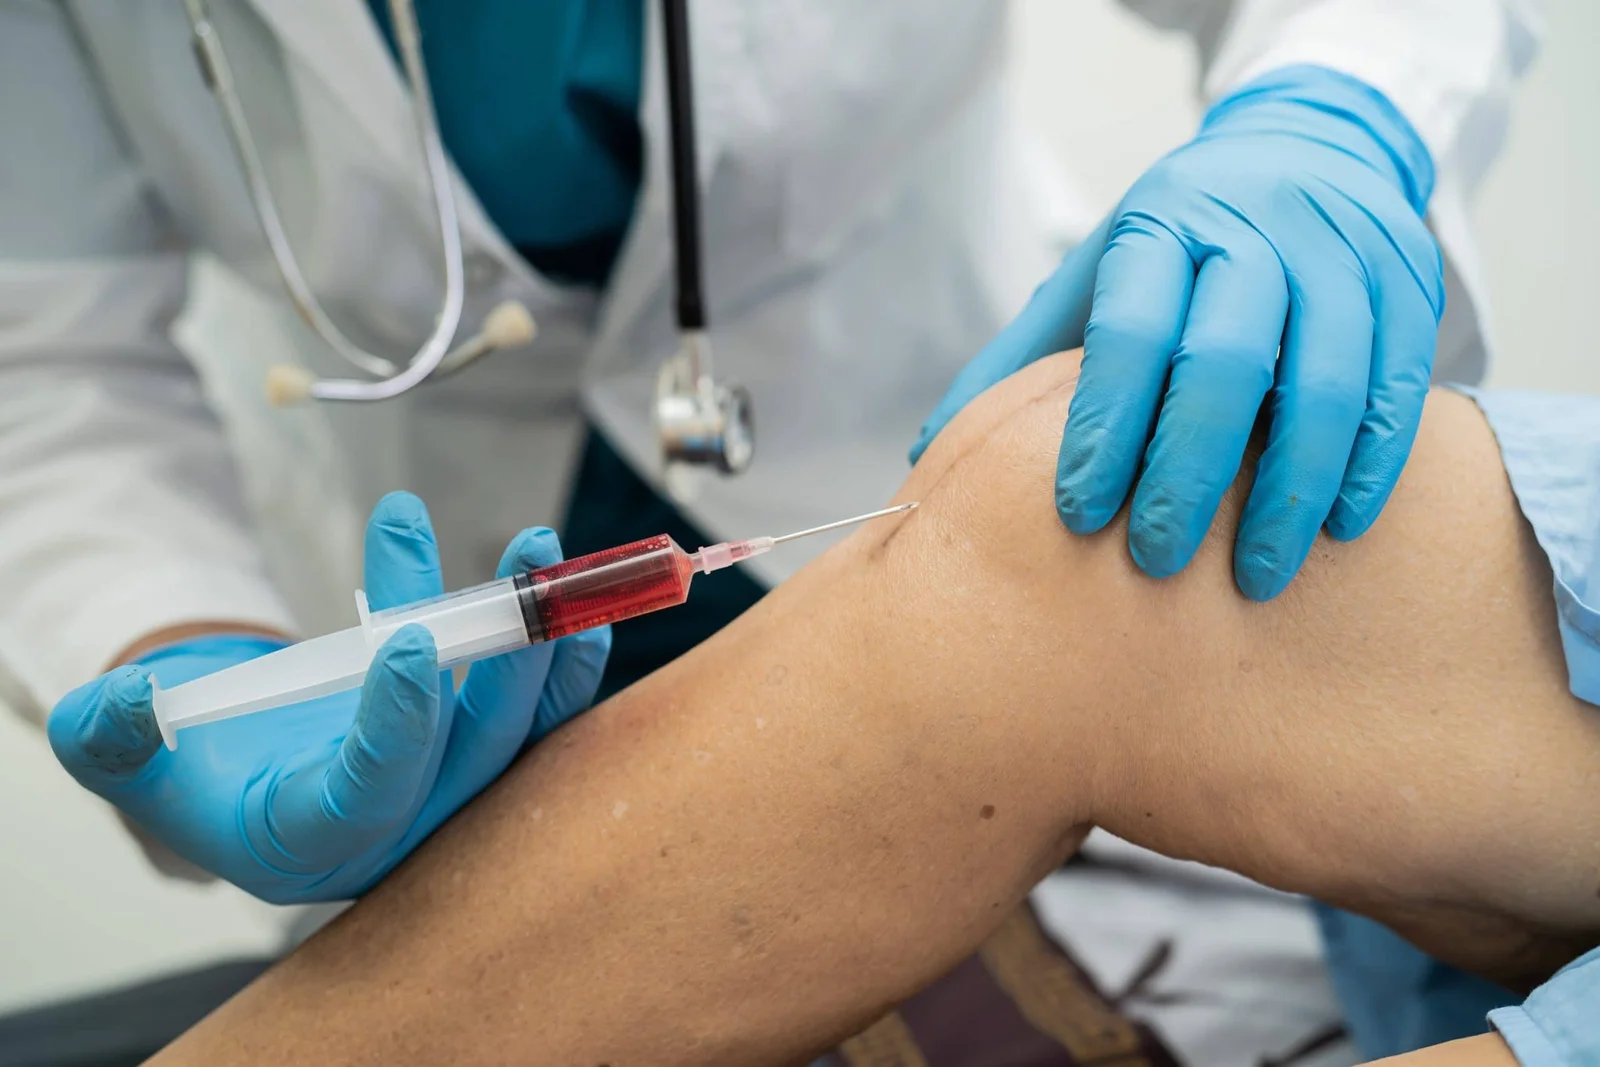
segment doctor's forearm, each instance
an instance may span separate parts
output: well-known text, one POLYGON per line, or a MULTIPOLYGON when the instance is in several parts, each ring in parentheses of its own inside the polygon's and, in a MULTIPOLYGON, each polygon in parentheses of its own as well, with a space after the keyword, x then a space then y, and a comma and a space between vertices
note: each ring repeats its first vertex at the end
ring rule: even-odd
POLYGON ((903 495, 924 503, 905 523, 869 527, 787 583, 717 638, 551 738, 343 919, 168 1051, 170 1064, 314 1056, 323 1062, 778 1063, 795 1060, 855 1028, 962 958, 1093 821, 1169 852, 1215 862, 1391 920, 1437 952, 1521 986, 1546 976, 1600 926, 1593 779, 1600 741, 1593 714, 1566 695, 1549 610, 1549 577, 1528 545, 1486 428, 1467 401, 1444 395, 1431 406, 1410 469, 1380 525, 1355 545, 1322 545, 1290 593, 1264 606, 1233 593, 1228 546, 1236 499, 1190 570, 1161 584, 1141 578, 1126 558, 1125 531, 1083 540, 1060 531, 1047 493, 1074 365, 1049 360, 993 389, 949 427, 915 470, 903 495), (1442 520, 1456 535, 1443 547, 1425 536, 1442 520))
POLYGON ((143 635, 113 657, 107 668, 138 661, 146 653, 163 646, 202 637, 216 635, 240 635, 259 636, 291 642, 296 638, 284 630, 243 621, 215 620, 202 620, 162 628, 143 635))

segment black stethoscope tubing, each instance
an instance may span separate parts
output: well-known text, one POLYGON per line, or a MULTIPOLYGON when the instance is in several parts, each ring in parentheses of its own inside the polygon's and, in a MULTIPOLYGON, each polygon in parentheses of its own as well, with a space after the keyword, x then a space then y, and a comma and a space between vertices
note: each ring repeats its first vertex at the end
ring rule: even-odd
POLYGON ((703 298, 701 218, 697 168, 692 73, 686 0, 662 0, 668 107, 673 234, 675 258, 675 312, 679 331, 703 331, 706 324, 703 298))

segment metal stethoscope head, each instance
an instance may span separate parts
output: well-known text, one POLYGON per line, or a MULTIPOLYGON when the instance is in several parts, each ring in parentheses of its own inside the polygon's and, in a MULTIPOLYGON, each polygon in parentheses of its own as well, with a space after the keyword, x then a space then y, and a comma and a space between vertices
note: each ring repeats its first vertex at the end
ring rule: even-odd
MULTIPOLYGON (((742 474, 754 457, 754 436, 750 396, 744 388, 715 383, 702 293, 701 228, 686 0, 663 0, 663 35, 666 59, 676 292, 675 310, 679 336, 679 350, 661 365, 657 375, 653 420, 667 466, 711 466, 725 474, 742 474)), ((678 495, 684 495, 681 479, 675 489, 671 478, 668 486, 678 495)))
POLYGON ((743 473, 755 455, 751 397, 743 387, 719 385, 710 372, 709 342, 702 331, 684 331, 678 352, 664 362, 657 373, 653 413, 656 432, 665 458, 672 463, 712 467, 725 474, 743 473))
MULTIPOLYGON (((434 109, 412 0, 388 0, 396 44, 411 90, 414 122, 438 225, 445 292, 432 331, 403 368, 362 348, 345 336, 321 305, 298 265, 236 89, 231 67, 205 0, 184 0, 202 76, 217 100, 273 260, 299 316, 341 357, 373 379, 323 379, 299 365, 280 365, 271 369, 267 385, 269 401, 281 406, 310 400, 362 402, 396 398, 423 383, 451 375, 490 352, 529 344, 537 332, 533 317, 519 301, 504 302, 490 311, 475 334, 452 348, 465 304, 465 276, 461 235, 448 162, 434 109)), ((730 475, 745 470, 754 454, 749 394, 741 388, 718 385, 712 378, 701 303, 700 240, 686 9, 685 0, 663 0, 673 159, 674 241, 677 250, 679 351, 661 366, 652 416, 666 463, 713 467, 730 475)))

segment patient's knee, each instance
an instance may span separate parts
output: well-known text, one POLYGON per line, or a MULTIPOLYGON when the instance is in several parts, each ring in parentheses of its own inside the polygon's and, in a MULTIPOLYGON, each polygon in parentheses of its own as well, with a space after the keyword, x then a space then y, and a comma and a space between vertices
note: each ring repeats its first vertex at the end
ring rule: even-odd
POLYGON ((983 538, 996 553, 1004 554, 1023 523, 1059 535, 1064 534, 1054 509, 1053 478, 1056 455, 1078 374, 1081 350, 1047 357, 998 383, 975 399, 946 426, 914 467, 897 499, 922 501, 929 519, 936 517, 945 539, 965 542, 983 538))

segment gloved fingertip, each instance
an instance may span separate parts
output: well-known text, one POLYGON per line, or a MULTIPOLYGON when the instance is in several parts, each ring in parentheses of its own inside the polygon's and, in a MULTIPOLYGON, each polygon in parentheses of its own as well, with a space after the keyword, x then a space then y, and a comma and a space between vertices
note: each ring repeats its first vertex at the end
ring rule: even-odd
POLYGON ((149 668, 139 664, 127 664, 108 673, 101 695, 101 705, 108 709, 115 708, 121 711, 149 709, 152 699, 152 687, 149 668))
POLYGON ((1069 416, 1058 455, 1055 486, 1056 509, 1064 526, 1073 533, 1085 536, 1100 531, 1115 518, 1133 487, 1132 480, 1136 465, 1125 458, 1122 440, 1097 427, 1096 420, 1088 418, 1073 419, 1069 416))
POLYGON ((908 455, 913 467, 922 457, 946 425, 960 412, 976 393, 969 394, 963 387, 963 380, 969 372, 964 370, 919 429, 918 437, 908 455))
POLYGON ((404 529, 426 526, 431 527, 431 520, 423 501, 413 493, 403 490, 386 493, 375 506, 370 518, 370 522, 404 529))
POLYGON ((372 610, 382 610, 443 593, 439 554, 430 518, 421 500, 408 492, 393 492, 383 497, 373 511, 365 532, 363 565, 367 598, 372 610))
POLYGON ((436 567, 437 548, 430 517, 421 499, 408 492, 399 491, 386 494, 375 507, 370 518, 367 545, 368 556, 375 552, 400 553, 413 557, 418 564, 436 567), (375 540, 381 538, 381 549, 375 540))
POLYGON ((1116 513, 1116 509, 1089 506, 1074 492, 1063 492, 1058 490, 1056 501, 1057 513, 1062 523, 1068 531, 1076 535, 1087 536, 1098 532, 1107 526, 1116 513))
POLYGON ((919 428, 918 437, 910 451, 910 460, 914 466, 954 415, 946 413, 946 396, 919 428))
POLYGON ((161 749, 162 740, 151 706, 151 688, 148 668, 131 664, 114 671, 64 698, 51 714, 46 733, 57 758, 77 777, 87 774, 115 779, 128 777, 143 767, 161 749))
POLYGON ((1188 566, 1198 548, 1197 540, 1185 531, 1178 530, 1157 518, 1153 519, 1136 512, 1130 521, 1129 532, 1130 554, 1141 571, 1151 578, 1160 579, 1172 577, 1188 566))
POLYGON ((1370 528, 1375 517, 1362 514, 1360 510, 1346 507, 1342 501, 1336 503, 1327 520, 1324 527, 1329 536, 1338 541, 1345 542, 1353 541, 1361 536, 1370 528))
POLYGON ((507 546, 497 567, 496 576, 502 578, 530 570, 550 566, 563 560, 563 554, 559 539, 554 531, 545 527, 535 527, 521 530, 507 546))
POLYGON ((419 624, 408 624, 391 636, 380 648, 363 686, 358 723, 368 742, 379 748, 396 747, 414 749, 426 744, 434 731, 438 718, 440 686, 436 648, 431 632, 419 624))
POLYGON ((420 623, 409 623, 398 630, 385 641, 379 650, 375 665, 396 675, 411 680, 431 680, 436 686, 438 669, 436 645, 431 631, 420 623))
POLYGON ((1336 500, 1323 527, 1331 538, 1343 542, 1352 541, 1364 535, 1376 521, 1389 496, 1387 486, 1381 491, 1376 492, 1359 488, 1342 490, 1336 500))
POLYGON ((1274 599, 1284 591, 1292 580, 1298 568, 1286 568, 1278 554, 1272 550, 1241 545, 1236 548, 1235 559, 1235 579, 1239 589, 1248 599, 1258 602, 1266 602, 1274 599))
MULTIPOLYGON (((1086 492, 1083 485, 1085 479, 1068 474, 1058 479, 1055 489, 1055 503, 1058 516, 1065 527, 1074 534, 1085 536, 1098 532, 1111 522, 1122 505, 1122 494, 1107 500, 1107 494, 1086 492)), ((1070 460, 1064 451, 1062 467, 1070 467, 1070 460)))

